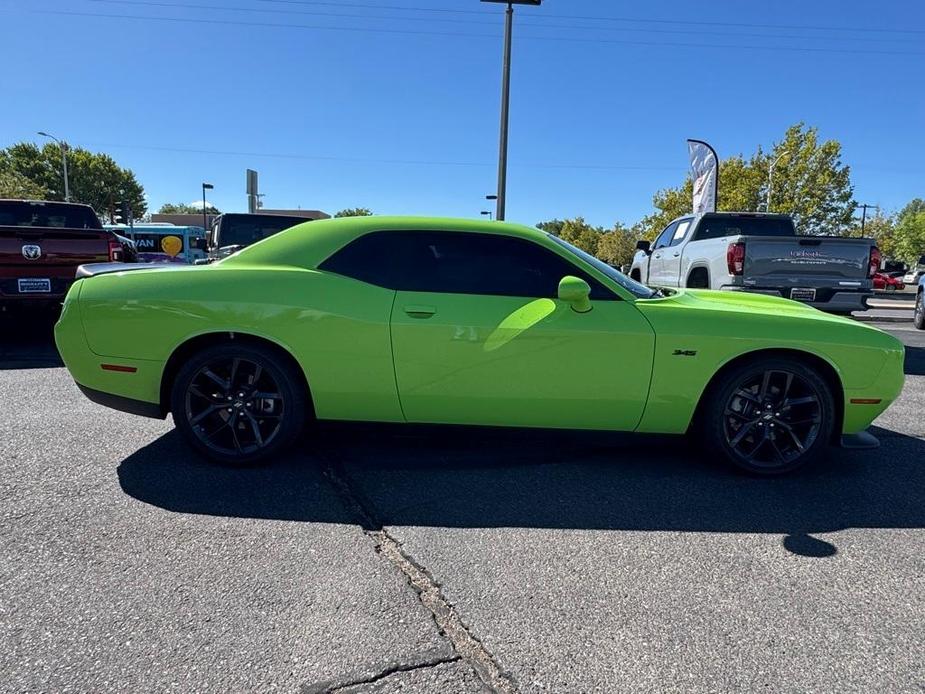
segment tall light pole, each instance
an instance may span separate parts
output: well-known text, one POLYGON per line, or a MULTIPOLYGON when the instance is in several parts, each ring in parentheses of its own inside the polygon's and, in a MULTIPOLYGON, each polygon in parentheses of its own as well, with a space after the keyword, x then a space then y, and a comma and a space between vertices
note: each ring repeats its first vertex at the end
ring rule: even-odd
POLYGON ((58 143, 61 149, 62 153, 64 192, 64 201, 69 203, 69 184, 67 164, 67 146, 66 142, 61 141, 57 138, 43 131, 38 131, 38 135, 49 138, 58 143))
POLYGON ((208 235, 208 228, 206 206, 206 191, 214 189, 213 184, 202 182, 202 198, 203 206, 202 204, 203 219, 204 225, 203 223, 204 232, 208 235))
POLYGON ((785 156, 789 154, 789 151, 785 150, 771 163, 769 168, 768 185, 768 189, 766 199, 766 212, 770 212, 770 204, 773 182, 773 171, 779 161, 785 156))
POLYGON ((484 2, 493 2, 506 4, 503 58, 501 109, 500 125, 497 202, 495 218, 500 221, 505 220, 507 164, 508 136, 509 126, 510 78, 512 32, 514 4, 539 6, 543 0, 480 0, 484 2))

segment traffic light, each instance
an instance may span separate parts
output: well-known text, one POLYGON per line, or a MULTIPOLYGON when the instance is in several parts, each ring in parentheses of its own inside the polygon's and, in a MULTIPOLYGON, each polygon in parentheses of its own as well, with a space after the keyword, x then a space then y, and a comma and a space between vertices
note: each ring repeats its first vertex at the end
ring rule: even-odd
POLYGON ((111 210, 110 215, 111 223, 116 224, 132 225, 133 220, 131 204, 127 202, 123 202, 115 202, 111 210))

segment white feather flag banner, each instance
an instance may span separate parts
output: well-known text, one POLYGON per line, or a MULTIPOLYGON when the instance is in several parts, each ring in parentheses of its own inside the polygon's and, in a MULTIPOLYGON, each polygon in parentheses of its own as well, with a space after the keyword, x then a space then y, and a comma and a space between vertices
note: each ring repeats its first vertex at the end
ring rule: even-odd
POLYGON ((693 183, 693 213, 715 212, 716 208, 719 168, 718 159, 714 150, 708 143, 697 140, 687 139, 693 183))

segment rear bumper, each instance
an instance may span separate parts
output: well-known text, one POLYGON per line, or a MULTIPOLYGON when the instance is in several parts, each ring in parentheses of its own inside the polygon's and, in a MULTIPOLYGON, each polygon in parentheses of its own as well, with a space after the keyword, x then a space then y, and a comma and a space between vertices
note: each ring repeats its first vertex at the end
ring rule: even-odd
MULTIPOLYGON (((834 291, 827 301, 799 302, 823 311, 836 312, 843 312, 862 311, 868 309, 867 300, 873 295, 869 291, 834 291)), ((724 291, 743 291, 773 296, 781 298, 789 298, 790 288, 754 288, 735 285, 723 285, 720 289, 724 291)))
POLYGON ((88 399, 103 406, 131 414, 164 420, 166 414, 158 404, 134 399, 97 390, 76 383, 78 387, 88 399))

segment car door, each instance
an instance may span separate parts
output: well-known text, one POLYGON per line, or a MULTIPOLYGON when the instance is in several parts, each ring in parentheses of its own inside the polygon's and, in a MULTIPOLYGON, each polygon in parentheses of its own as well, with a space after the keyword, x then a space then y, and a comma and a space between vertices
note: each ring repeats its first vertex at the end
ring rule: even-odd
POLYGON ((681 285, 682 280, 681 276, 682 246, 691 227, 691 219, 684 219, 671 226, 675 227, 667 239, 667 245, 661 249, 661 285, 666 286, 676 287, 681 285))
POLYGON ((531 241, 504 235, 450 231, 403 233, 406 276, 399 279, 391 319, 392 348, 399 398, 406 421, 415 422, 630 430, 638 424, 647 398, 654 346, 653 330, 630 300, 624 300, 589 273, 560 254, 531 241), (592 284, 592 311, 580 314, 556 297, 559 280, 566 275, 578 276, 592 284))
POLYGON ((673 222, 664 229, 658 236, 652 246, 647 277, 643 278, 645 283, 651 286, 664 286, 668 285, 665 264, 667 249, 673 234, 678 225, 678 222, 673 222))

